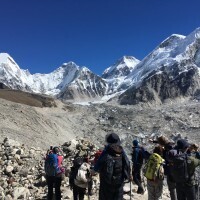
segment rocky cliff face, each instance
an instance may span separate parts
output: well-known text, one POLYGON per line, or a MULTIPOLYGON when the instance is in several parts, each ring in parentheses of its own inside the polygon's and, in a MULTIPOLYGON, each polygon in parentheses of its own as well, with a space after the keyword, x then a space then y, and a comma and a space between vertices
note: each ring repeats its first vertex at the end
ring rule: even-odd
POLYGON ((136 104, 140 102, 147 103, 147 102, 156 103, 162 103, 166 100, 169 99, 173 99, 183 97, 191 97, 197 94, 198 90, 200 87, 200 78, 197 67, 191 67, 179 74, 179 70, 178 70, 177 66, 173 66, 174 70, 172 74, 172 71, 168 73, 164 66, 159 73, 155 73, 154 71, 148 75, 138 87, 135 86, 131 87, 124 93, 119 97, 119 100, 120 104, 128 104, 132 105, 136 104))
POLYGON ((140 102, 152 102, 163 103, 167 99, 174 99, 183 97, 192 97, 199 90, 200 86, 199 65, 200 61, 199 57, 200 43, 200 29, 196 29, 196 30, 186 37, 174 35, 170 37, 163 42, 150 54, 142 61, 137 65, 135 69, 132 73, 127 79, 132 81, 129 88, 119 97, 119 102, 122 104, 136 104, 140 102))
POLYGON ((97 99, 102 97, 105 95, 107 88, 107 83, 100 77, 91 72, 89 69, 85 68, 83 68, 78 74, 76 79, 64 88, 63 89, 58 96, 59 99, 68 100, 84 100, 97 99))

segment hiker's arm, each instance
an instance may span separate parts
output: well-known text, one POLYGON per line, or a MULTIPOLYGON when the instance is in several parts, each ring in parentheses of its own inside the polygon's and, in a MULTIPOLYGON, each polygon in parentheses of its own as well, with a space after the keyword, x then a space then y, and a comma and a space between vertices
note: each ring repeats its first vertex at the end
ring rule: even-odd
POLYGON ((132 179, 131 174, 131 169, 130 162, 124 150, 123 151, 123 158, 125 163, 124 164, 126 174, 125 175, 125 179, 127 180, 131 180, 132 179))
POLYGON ((100 170, 101 164, 102 161, 106 152, 106 148, 101 154, 96 162, 96 164, 95 164, 93 169, 96 173, 97 172, 100 170))

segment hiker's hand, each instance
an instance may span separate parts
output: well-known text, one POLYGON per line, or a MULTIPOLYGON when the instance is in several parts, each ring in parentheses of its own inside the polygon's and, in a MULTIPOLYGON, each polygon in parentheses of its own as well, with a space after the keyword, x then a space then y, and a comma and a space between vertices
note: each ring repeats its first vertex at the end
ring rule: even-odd
POLYGON ((152 144, 153 140, 154 139, 149 139, 149 143, 150 141, 152 144))

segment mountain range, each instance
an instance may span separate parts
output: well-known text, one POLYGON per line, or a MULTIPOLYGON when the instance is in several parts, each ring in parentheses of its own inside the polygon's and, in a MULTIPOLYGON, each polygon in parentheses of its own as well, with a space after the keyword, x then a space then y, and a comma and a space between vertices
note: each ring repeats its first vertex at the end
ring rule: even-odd
POLYGON ((200 78, 199 74, 200 64, 200 28, 198 28, 187 36, 174 34, 169 37, 160 44, 141 61, 131 56, 125 56, 120 59, 114 64, 104 70, 103 74, 99 76, 94 73, 86 67, 81 67, 72 62, 65 63, 54 71, 48 74, 39 74, 41 73, 32 74, 27 70, 21 69, 11 56, 7 53, 0 53, 0 88, 7 88, 46 95, 55 97, 64 101, 89 102, 101 102, 115 99, 121 104, 136 104, 142 102, 153 102, 162 103, 170 99, 182 98, 187 97, 198 98, 200 89, 200 78))

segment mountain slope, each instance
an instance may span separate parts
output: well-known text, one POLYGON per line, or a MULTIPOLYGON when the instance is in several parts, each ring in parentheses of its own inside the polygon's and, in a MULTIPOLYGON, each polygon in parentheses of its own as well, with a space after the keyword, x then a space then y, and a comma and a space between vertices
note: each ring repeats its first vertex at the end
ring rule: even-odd
POLYGON ((106 93, 107 87, 108 87, 106 82, 100 77, 91 72, 90 70, 85 67, 83 67, 78 73, 76 79, 75 79, 69 84, 64 88, 62 90, 58 96, 58 98, 68 100, 72 100, 76 99, 78 101, 83 101, 95 99, 97 100, 104 96, 106 93))
POLYGON ((125 90, 128 87, 121 87, 119 88, 120 85, 123 84, 125 78, 132 72, 135 67, 140 61, 137 59, 131 56, 123 56, 122 58, 117 61, 114 65, 112 65, 105 70, 102 75, 102 76, 108 84, 108 87, 107 94, 111 94, 125 90))
POLYGON ((125 80, 125 84, 130 85, 129 89, 120 96, 119 101, 122 104, 134 104, 139 102, 158 101, 162 102, 166 99, 187 96, 191 96, 195 94, 200 87, 199 65, 200 45, 200 28, 196 29, 196 30, 186 37, 178 35, 173 35, 160 44, 157 48, 139 63, 132 72, 125 80))

